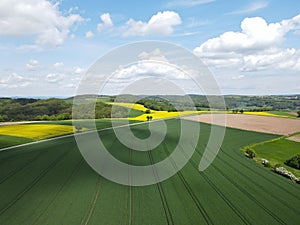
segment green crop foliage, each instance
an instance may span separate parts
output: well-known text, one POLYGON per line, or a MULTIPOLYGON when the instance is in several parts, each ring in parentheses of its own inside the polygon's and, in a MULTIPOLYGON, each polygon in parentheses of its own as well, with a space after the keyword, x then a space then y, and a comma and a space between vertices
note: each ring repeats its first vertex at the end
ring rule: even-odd
POLYGON ((297 142, 285 139, 281 139, 270 142, 268 142, 261 144, 255 146, 254 149, 257 154, 257 157, 262 158, 269 160, 270 164, 273 166, 277 164, 280 164, 285 166, 289 171, 293 172, 296 176, 300 177, 300 170, 294 168, 287 165, 285 165, 285 162, 294 156, 300 153, 300 142, 297 142))
MULTIPOLYGON (((211 125, 201 124, 200 139, 194 154, 190 160, 181 171, 169 179, 160 183, 143 187, 130 187, 114 183, 100 176, 87 165, 77 148, 76 142, 72 136, 56 140, 13 149, 9 151, 0 152, 0 217, 1 225, 22 224, 67 224, 111 225, 124 224, 132 225, 151 224, 159 225, 174 224, 290 224, 299 224, 300 189, 298 185, 283 177, 275 174, 245 157, 239 149, 243 146, 272 139, 278 136, 233 129, 227 129, 225 139, 221 149, 215 160, 205 172, 198 172, 198 166, 205 149, 210 133, 211 125)), ((122 161, 137 165, 148 165, 162 160, 171 154, 177 144, 180 133, 180 120, 173 119, 166 121, 168 132, 164 141, 156 148, 149 152, 141 152, 128 149, 119 142, 114 135, 113 130, 106 130, 98 133, 101 139, 115 157, 122 161)), ((132 130, 140 139, 149 136, 148 124, 132 126, 132 130)), ((190 143, 187 138, 183 146, 190 143)), ((182 123, 195 123, 189 120, 182 123)))
POLYGON ((33 141, 33 139, 28 138, 18 137, 6 135, 0 135, 0 149, 3 148, 12 146, 17 145, 23 144, 33 141))

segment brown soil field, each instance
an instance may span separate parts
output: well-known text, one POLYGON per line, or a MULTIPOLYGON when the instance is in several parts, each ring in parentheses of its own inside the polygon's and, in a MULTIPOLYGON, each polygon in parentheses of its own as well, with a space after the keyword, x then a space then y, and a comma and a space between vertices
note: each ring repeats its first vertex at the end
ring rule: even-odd
POLYGON ((212 119, 214 115, 214 120, 215 120, 214 124, 218 125, 222 125, 220 122, 225 115, 226 121, 226 127, 236 128, 240 129, 274 134, 285 135, 294 134, 292 133, 300 132, 300 120, 298 119, 282 118, 276 117, 260 116, 252 115, 236 114, 203 114, 201 115, 185 116, 184 119, 201 122, 208 123, 212 123, 212 119))

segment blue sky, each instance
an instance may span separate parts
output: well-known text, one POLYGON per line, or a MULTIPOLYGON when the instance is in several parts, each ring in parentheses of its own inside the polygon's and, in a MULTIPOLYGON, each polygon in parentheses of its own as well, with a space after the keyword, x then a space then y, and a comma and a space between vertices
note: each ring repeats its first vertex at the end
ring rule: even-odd
POLYGON ((96 60, 107 52, 119 46, 137 41, 150 40, 166 41, 186 48, 201 58, 214 74, 223 94, 291 94, 300 93, 300 5, 298 0, 279 1, 275 0, 257 1, 193 0, 140 1, 68 0, 55 1, 37 0, 2 0, 0 6, 0 96, 69 96, 75 94, 77 85, 87 70, 96 60))

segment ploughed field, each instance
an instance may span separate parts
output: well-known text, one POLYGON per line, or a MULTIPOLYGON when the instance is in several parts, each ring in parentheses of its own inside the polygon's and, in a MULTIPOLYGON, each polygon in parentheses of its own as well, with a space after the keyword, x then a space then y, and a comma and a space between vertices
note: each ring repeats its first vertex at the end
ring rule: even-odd
MULTIPOLYGON (((273 135, 227 128, 225 139, 219 153, 213 163, 203 172, 198 172, 198 166, 210 134, 210 124, 201 124, 200 138, 195 152, 190 160, 182 170, 168 180, 153 185, 141 187, 133 187, 116 184, 102 177, 92 170, 84 160, 77 147, 74 137, 69 137, 18 148, 12 150, 0 152, 0 225, 23 224, 68 224, 93 224, 102 225, 134 224, 139 225, 196 224, 299 224, 300 214, 300 186, 285 178, 272 173, 265 168, 246 158, 240 151, 240 147, 277 137, 273 135)), ((146 152, 139 152, 127 149, 115 137, 113 130, 106 130, 98 133, 100 137, 113 155, 120 160, 136 165, 148 165, 162 160, 170 154, 178 143, 178 138, 180 134, 180 120, 176 119, 166 120, 168 132, 162 144, 152 151, 146 152)), ((148 124, 141 124, 130 127, 132 131, 140 138, 145 138, 149 135, 148 124)), ((183 121, 183 123, 196 123, 192 121, 183 121)), ((188 141, 181 146, 189 145, 188 141)))
POLYGON ((261 132, 275 134, 285 135, 289 135, 300 131, 300 120, 295 118, 294 119, 288 118, 283 118, 271 116, 262 116, 267 113, 259 115, 255 115, 253 112, 253 115, 241 114, 210 114, 196 115, 188 116, 184 117, 185 119, 195 121, 206 123, 211 123, 219 125, 225 125, 217 121, 224 121, 219 118, 226 118, 226 127, 236 128, 246 130, 261 132), (212 120, 215 119, 215 121, 212 120))

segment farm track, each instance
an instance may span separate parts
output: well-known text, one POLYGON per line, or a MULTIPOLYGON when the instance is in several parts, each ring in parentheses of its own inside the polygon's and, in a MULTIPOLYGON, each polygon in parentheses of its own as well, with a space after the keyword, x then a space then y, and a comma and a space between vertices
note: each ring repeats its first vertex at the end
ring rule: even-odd
MULTIPOLYGON (((128 192, 129 190, 128 196, 129 194, 129 203, 128 201, 129 207, 128 224, 128 225, 132 225, 132 184, 131 186, 132 182, 132 178, 131 176, 132 174, 131 169, 129 169, 129 178, 128 176, 129 181, 128 192)), ((132 151, 130 148, 129 153, 129 162, 131 166, 132 163, 132 151)))
POLYGON ((69 155, 69 151, 65 151, 65 152, 57 157, 55 161, 50 164, 50 166, 49 166, 40 173, 29 185, 22 190, 24 191, 19 192, 14 199, 3 208, 0 211, 0 215, 1 215, 12 206, 20 199, 31 189, 36 185, 39 181, 40 180, 52 169, 61 161, 65 158, 68 153, 69 155))
POLYGON ((154 164, 155 164, 151 151, 148 151, 148 153, 150 161, 153 166, 153 172, 156 182, 156 183, 159 193, 162 203, 164 210, 165 215, 167 220, 168 225, 173 225, 174 223, 170 209, 164 192, 161 182, 159 182, 159 178, 154 164))
MULTIPOLYGON (((224 177, 229 181, 231 182, 233 186, 234 186, 241 192, 245 194, 244 196, 245 196, 252 201, 261 208, 268 214, 273 218, 279 223, 282 224, 287 224, 276 215, 266 207, 259 201, 254 197, 253 197, 251 193, 250 193, 244 188, 230 177, 226 174, 223 171, 213 164, 209 166, 213 167, 216 170, 224 177)), ((196 147, 196 151, 201 157, 202 155, 196 147)), ((233 166, 232 169, 234 169, 233 166)))
POLYGON ((81 222, 81 225, 87 225, 89 222, 91 218, 94 211, 95 206, 99 196, 101 188, 101 178, 99 175, 98 181, 97 183, 95 192, 88 207, 88 209, 85 214, 81 222))
MULTIPOLYGON (((220 190, 204 173, 200 173, 201 175, 208 183, 217 193, 221 198, 227 205, 244 223, 245 224, 251 224, 251 222, 247 220, 239 210, 232 203, 220 190)), ((189 162, 193 167, 193 168, 197 170, 198 172, 198 166, 191 158, 189 162)), ((188 157, 184 151, 182 151, 186 158, 187 157, 188 157)))
MULTIPOLYGON (((284 184, 289 186, 289 189, 286 188, 281 185, 277 184, 279 183, 274 182, 274 180, 269 178, 270 173, 271 172, 266 170, 260 169, 260 173, 256 173, 256 175, 260 176, 267 180, 274 185, 280 188, 281 189, 283 189, 290 194, 295 198, 298 198, 296 199, 300 200, 300 197, 294 194, 289 190, 291 189, 298 190, 298 186, 295 186, 292 182, 284 183, 284 184)), ((235 156, 242 160, 238 160, 236 159, 231 155, 225 151, 221 151, 225 154, 230 158, 236 162, 237 162, 245 168, 246 168, 253 172, 253 168, 252 170, 251 166, 248 166, 244 163, 239 162, 241 161, 243 161, 245 162, 245 156, 239 151, 232 151, 235 156)), ((272 178, 273 177, 277 177, 278 175, 274 173, 271 173, 272 178)), ((247 160, 247 164, 250 165, 251 161, 249 160, 247 160)), ((257 166, 256 169, 257 169, 261 168, 257 166)), ((281 183, 282 185, 282 182, 281 183)))
MULTIPOLYGON (((282 187, 282 185, 280 185, 272 180, 273 179, 269 179, 267 175, 269 175, 269 171, 262 170, 262 171, 265 175, 261 174, 263 173, 258 173, 258 175, 262 177, 266 180, 267 180, 274 185, 281 189, 283 189, 292 196, 297 199, 300 200, 300 197, 291 192, 289 189, 282 187)), ((297 186, 296 186, 291 182, 288 183, 289 188, 297 190, 297 186)), ((239 152, 234 152, 234 154, 238 157, 242 159, 244 159, 244 156, 238 153, 239 152)), ((244 164, 240 163, 242 166, 252 171, 251 167, 248 166, 244 164)), ((227 153, 224 153, 229 157, 234 160, 234 158, 227 153)), ((273 176, 279 176, 274 173, 273 176)))
MULTIPOLYGON (((177 174, 185 188, 188 192, 190 196, 193 200, 193 201, 197 207, 199 211, 203 217, 207 225, 213 224, 211 219, 206 211, 194 193, 192 189, 182 174, 182 173, 178 168, 176 165, 176 164, 172 158, 170 156, 170 160, 173 166, 176 170, 178 170, 177 174)), ((169 152, 165 143, 163 143, 163 148, 167 156, 169 153, 169 152)))
MULTIPOLYGON (((300 211, 298 210, 296 210, 289 205, 288 202, 280 200, 278 197, 279 196, 274 195, 273 193, 268 191, 264 186, 259 184, 260 183, 256 183, 257 186, 263 190, 274 199, 275 199, 286 207, 293 211, 297 214, 300 214, 300 211)), ((227 161, 221 158, 218 159, 221 161, 229 167, 233 169, 235 169, 234 167, 230 165, 227 161)), ((252 178, 245 174, 244 174, 238 170, 234 170, 242 176, 247 177, 247 179, 251 179, 252 178)), ((290 192, 289 193, 286 189, 284 190, 295 198, 298 199, 300 199, 299 197, 295 195, 290 192)), ((276 186, 278 188, 282 189, 277 183, 273 182, 271 183, 276 186)), ((225 152, 221 147, 222 152, 230 159, 229 154, 225 153, 225 152)), ((250 168, 244 167, 247 168, 249 172, 255 173, 250 168)), ((269 182, 271 181, 265 178, 265 177, 261 175, 261 177, 262 177, 269 182)), ((243 166, 243 165, 241 162, 240 164, 243 166)), ((262 173, 257 173, 260 174, 262 173)), ((257 174, 256 172, 255 174, 257 174)))

